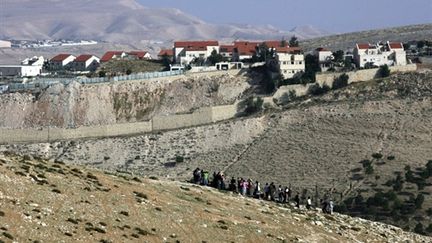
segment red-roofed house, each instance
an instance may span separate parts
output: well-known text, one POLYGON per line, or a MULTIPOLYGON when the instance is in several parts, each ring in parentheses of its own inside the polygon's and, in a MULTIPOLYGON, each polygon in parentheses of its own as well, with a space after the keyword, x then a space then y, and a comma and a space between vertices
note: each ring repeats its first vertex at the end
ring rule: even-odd
POLYGON ((406 53, 404 49, 403 44, 399 42, 388 42, 386 43, 379 43, 375 45, 367 43, 356 44, 353 54, 354 60, 358 68, 362 68, 386 65, 390 66, 401 65, 407 65, 406 57, 406 53))
POLYGON ((205 60, 209 57, 214 50, 219 54, 219 45, 218 41, 176 41, 174 44, 174 56, 175 62, 181 65, 187 65, 192 61, 198 58, 205 60))
POLYGON ((60 70, 67 69, 72 63, 75 59, 76 57, 70 54, 59 54, 50 59, 49 64, 50 62, 50 68, 53 70, 60 70))
POLYGON ((127 54, 130 59, 143 60, 151 60, 152 58, 150 54, 146 51, 129 51, 131 52, 127 52, 127 54))
POLYGON ((79 56, 74 60, 74 61, 72 65, 72 69, 76 71, 94 71, 99 67, 100 63, 100 59, 97 57, 93 55, 84 54, 79 56))
POLYGON ((254 54, 256 54, 257 47, 262 43, 258 42, 240 41, 239 41, 235 41, 234 44, 233 60, 238 61, 240 61, 246 59, 251 59, 254 54))
POLYGON ((116 59, 120 59, 126 57, 127 54, 123 51, 109 51, 105 53, 100 60, 101 63, 110 61, 111 60, 116 59))
POLYGON ((174 55, 174 50, 172 49, 160 49, 162 50, 158 53, 158 58, 160 59, 164 59, 162 58, 167 57, 172 63, 174 55))
POLYGON ((219 53, 224 57, 230 59, 232 59, 234 51, 235 46, 233 45, 221 45, 220 48, 219 53))

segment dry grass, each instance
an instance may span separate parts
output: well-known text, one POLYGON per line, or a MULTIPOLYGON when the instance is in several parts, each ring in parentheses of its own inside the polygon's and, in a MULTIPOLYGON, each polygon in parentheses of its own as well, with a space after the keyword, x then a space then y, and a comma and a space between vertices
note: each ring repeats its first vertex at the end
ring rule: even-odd
POLYGON ((0 179, 1 239, 7 243, 11 240, 36 242, 53 241, 96 242, 269 242, 283 242, 303 240, 310 242, 350 242, 354 240, 368 240, 401 239, 420 240, 419 236, 404 233, 399 229, 374 225, 374 230, 370 230, 371 223, 350 218, 346 216, 336 215, 327 218, 316 212, 300 211, 256 200, 244 198, 225 193, 221 193, 209 188, 174 182, 157 181, 140 178, 141 183, 128 176, 119 177, 92 170, 63 165, 53 168, 53 164, 40 160, 24 160, 20 157, 1 156, 0 179), (48 184, 39 184, 39 177, 34 175, 43 173, 48 184), (52 188, 57 188, 61 193, 51 192, 52 188), (22 171, 24 175, 16 175, 16 171, 22 171), (343 221, 345 226, 342 230, 339 226, 343 221), (28 169, 23 171, 22 165, 26 165, 28 169))

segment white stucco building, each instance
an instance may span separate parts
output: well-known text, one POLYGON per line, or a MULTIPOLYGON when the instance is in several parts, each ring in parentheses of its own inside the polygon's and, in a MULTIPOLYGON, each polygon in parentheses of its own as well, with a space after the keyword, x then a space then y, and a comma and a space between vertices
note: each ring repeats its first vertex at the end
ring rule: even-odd
POLYGON ((361 68, 386 65, 391 66, 407 65, 406 54, 402 43, 398 42, 386 42, 388 43, 368 44, 356 44, 353 54, 354 60, 357 66, 357 67, 361 68))
POLYGON ((50 59, 50 69, 55 70, 62 70, 70 68, 70 67, 75 59, 76 59, 76 57, 70 54, 60 54, 50 59))
POLYGON ((94 71, 99 67, 100 63, 100 59, 97 57, 93 55, 88 55, 84 54, 77 57, 74 61, 71 66, 71 69, 75 71, 94 71))
POLYGON ((22 65, 0 65, 0 76, 21 77, 34 77, 40 75, 42 70, 42 66, 22 65))
POLYGON ((319 65, 322 73, 333 67, 332 60, 334 60, 334 58, 333 53, 329 50, 325 48, 317 48, 314 52, 314 54, 318 60, 319 65))
POLYGON ((10 41, 2 40, 0 40, 0 48, 11 48, 12 44, 10 41))
POLYGON ((219 45, 218 41, 178 41, 174 43, 174 59, 175 63, 182 65, 186 65, 193 61, 194 59, 199 58, 206 60, 211 54, 214 50, 219 54, 219 45))
POLYGON ((34 56, 34 57, 24 59, 21 63, 23 65, 39 66, 43 66, 45 62, 45 58, 42 56, 36 57, 38 56, 34 56))
POLYGON ((284 78, 287 79, 300 75, 305 72, 305 59, 303 54, 295 52, 291 52, 290 51, 286 52, 278 52, 276 55, 276 60, 279 66, 280 71, 284 78))

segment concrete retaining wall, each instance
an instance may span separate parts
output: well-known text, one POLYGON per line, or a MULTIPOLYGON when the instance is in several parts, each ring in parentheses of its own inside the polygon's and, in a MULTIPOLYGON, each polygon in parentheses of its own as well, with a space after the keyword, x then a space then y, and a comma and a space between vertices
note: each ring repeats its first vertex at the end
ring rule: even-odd
MULTIPOLYGON (((349 77, 348 83, 360 82, 364 81, 368 81, 373 79, 379 77, 378 70, 379 72, 379 68, 372 69, 367 69, 350 72, 345 72, 349 77)), ((341 73, 324 73, 320 74, 316 74, 316 81, 321 87, 325 84, 332 88, 332 86, 335 78, 343 74, 341 73)), ((417 66, 414 64, 410 64, 405 66, 393 66, 389 67, 391 73, 398 72, 408 72, 417 70, 417 66)))
POLYGON ((62 140, 68 140, 88 138, 99 138, 121 136, 133 135, 173 129, 177 129, 208 124, 233 118, 237 113, 237 104, 231 105, 201 108, 190 114, 179 114, 163 116, 158 116, 149 121, 145 122, 106 125, 102 126, 81 127, 74 129, 51 128, 37 129, 0 129, 0 144, 27 143, 52 142, 62 140))
POLYGON ((153 131, 169 130, 200 125, 205 124, 212 123, 212 107, 202 108, 190 114, 180 114, 164 116, 157 116, 152 119, 153 125, 153 131))

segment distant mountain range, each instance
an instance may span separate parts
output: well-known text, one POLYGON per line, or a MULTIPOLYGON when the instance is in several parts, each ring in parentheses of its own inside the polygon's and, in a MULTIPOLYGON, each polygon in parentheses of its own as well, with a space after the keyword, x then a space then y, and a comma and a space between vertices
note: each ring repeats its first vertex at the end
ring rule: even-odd
POLYGON ((177 9, 170 9, 148 8, 133 0, 106 0, 102 1, 82 0, 69 1, 65 0, 0 0, 0 20, 1 24, 0 33, 0 38, 23 39, 90 39, 118 43, 136 43, 148 40, 170 41, 176 39, 252 39, 289 38, 294 34, 301 39, 305 39, 324 36, 331 33, 309 26, 297 27, 290 31, 283 31, 271 26, 261 26, 230 24, 221 25, 208 23, 196 17, 187 14, 177 9))

